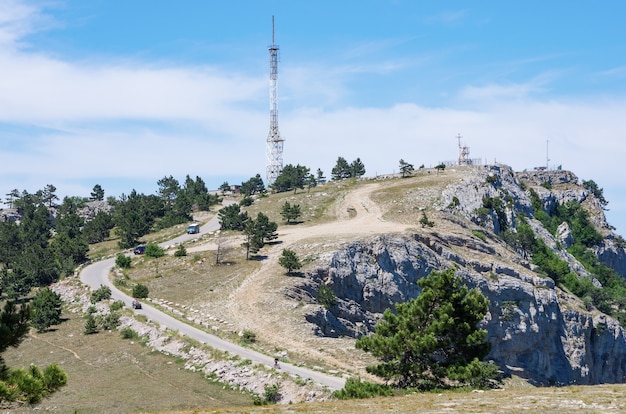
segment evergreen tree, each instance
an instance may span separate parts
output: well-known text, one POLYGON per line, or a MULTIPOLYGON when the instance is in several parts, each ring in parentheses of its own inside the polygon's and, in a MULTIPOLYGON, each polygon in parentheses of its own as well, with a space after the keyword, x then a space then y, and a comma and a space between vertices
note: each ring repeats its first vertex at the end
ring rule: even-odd
POLYGON ((332 180, 340 180, 352 177, 351 176, 351 169, 349 164, 346 159, 340 156, 337 160, 336 165, 332 168, 331 173, 332 180))
POLYGON ((402 159, 400 159, 399 164, 399 169, 403 178, 409 177, 412 173, 414 170, 414 165, 406 162, 402 159))
POLYGON ((241 194, 245 196, 249 196, 262 193, 266 190, 262 179, 260 174, 256 174, 256 176, 249 179, 248 181, 242 182, 240 189, 241 194))
POLYGON ((191 179, 189 175, 186 176, 184 191, 187 196, 191 201, 192 207, 195 205, 199 211, 209 211, 211 205, 218 203, 218 197, 209 193, 205 184, 201 177, 197 176, 196 177, 195 181, 191 179))
POLYGON ((40 198, 43 203, 44 204, 50 208, 54 205, 54 201, 58 200, 59 198, 55 193, 57 189, 54 185, 50 184, 48 184, 40 193, 40 198))
POLYGON ((224 207, 218 211, 218 219, 220 223, 220 228, 223 230, 243 230, 245 222, 249 219, 246 211, 242 212, 241 207, 237 204, 231 204, 224 207))
POLYGON ((177 180, 171 176, 165 177, 157 182, 159 188, 158 192, 164 207, 164 211, 163 220, 158 224, 158 228, 164 228, 189 221, 192 219, 190 214, 193 202, 193 194, 183 190, 177 180))
POLYGON ((88 316, 87 314, 84 330, 84 334, 87 335, 98 333, 98 325, 94 315, 90 314, 88 316))
POLYGON ((291 274, 295 270, 299 270, 302 266, 302 265, 295 251, 287 249, 283 249, 281 256, 279 259, 279 264, 283 267, 287 269, 287 275, 291 274))
POLYGON ((256 220, 250 218, 244 222, 243 232, 246 239, 243 245, 246 249, 246 259, 249 259, 250 255, 255 255, 264 246, 266 242, 277 238, 277 225, 275 222, 271 222, 267 216, 261 212, 259 212, 256 220))
POLYGON ((114 205, 114 222, 116 226, 116 233, 120 238, 119 245, 123 248, 128 248, 133 246, 138 243, 139 238, 149 232, 156 216, 161 205, 161 200, 157 200, 153 197, 147 197, 132 190, 128 197, 123 193, 114 205))
POLYGON ((112 214, 104 211, 98 211, 91 221, 86 222, 83 228, 83 233, 88 243, 90 244, 102 242, 110 237, 110 231, 114 226, 112 214))
POLYGON ((226 181, 222 183, 218 189, 219 190, 221 191, 224 196, 225 192, 230 191, 231 188, 227 181, 226 181))
POLYGON ((583 180, 582 183, 583 187, 597 198, 601 205, 603 209, 608 205, 608 201, 604 197, 603 193, 603 189, 596 184, 594 180, 583 180))
POLYGON ((350 166, 350 176, 354 178, 358 178, 364 175, 366 171, 364 165, 360 159, 361 158, 358 158, 352 162, 350 166))
POLYGON ((306 180, 309 173, 309 168, 300 165, 294 166, 289 164, 284 167, 272 186, 276 192, 284 192, 293 190, 295 195, 298 188, 303 189, 306 183, 306 180))
POLYGON ((100 184, 96 184, 93 188, 91 194, 90 193, 91 199, 91 200, 96 201, 103 201, 105 193, 103 188, 102 188, 100 184))
POLYGON ((326 182, 326 178, 324 175, 323 171, 319 168, 318 167, 316 175, 316 179, 318 184, 325 184, 326 182))
POLYGON ((278 237, 277 230, 277 224, 270 221, 268 216, 261 212, 259 212, 255 221, 255 231, 261 238, 264 243, 269 241, 274 240, 278 237))
POLYGON ((6 194, 6 200, 5 198, 6 203, 11 207, 9 208, 14 208, 15 206, 15 201, 19 199, 20 197, 20 193, 18 189, 14 189, 12 190, 6 194))
POLYGON ((379 364, 367 367, 367 371, 388 381, 394 381, 400 388, 415 387, 422 389, 443 388, 450 386, 448 380, 453 379, 462 383, 476 383, 486 380, 475 376, 495 375, 496 370, 481 361, 490 351, 490 344, 485 340, 487 332, 477 326, 489 309, 489 301, 476 289, 468 289, 454 273, 454 269, 448 269, 441 272, 434 271, 428 276, 418 282, 422 292, 417 298, 397 305, 395 313, 388 309, 384 312, 383 317, 375 326, 375 333, 358 339, 355 346, 371 353, 380 360, 379 364))
POLYGON ((29 322, 30 308, 25 305, 18 306, 12 301, 8 301, 4 304, 4 308, 0 312, 0 379, 4 379, 7 369, 3 358, 1 354, 5 352, 9 347, 17 347, 28 332, 29 326, 29 322))
POLYGON ((26 296, 30 290, 35 284, 34 279, 18 266, 13 265, 14 268, 3 267, 0 271, 1 290, 9 299, 14 300, 26 296))
POLYGON ((57 262, 61 268, 62 273, 65 275, 71 274, 76 265, 86 261, 89 248, 87 240, 81 230, 84 224, 84 220, 78 215, 78 209, 74 199, 66 197, 60 207, 58 212, 55 226, 56 234, 52 240, 50 246, 54 253, 57 262))
POLYGON ((263 237, 259 233, 256 224, 255 220, 251 218, 245 221, 243 231, 245 238, 243 245, 246 249, 246 260, 248 260, 252 254, 252 256, 256 255, 258 252, 264 245, 263 237))
POLYGON ((281 211, 281 215, 287 224, 291 223, 293 220, 297 220, 301 215, 300 205, 298 204, 291 205, 287 200, 283 206, 281 211))
POLYGON ((305 183, 307 188, 307 192, 310 192, 310 189, 317 186, 318 182, 314 174, 308 174, 305 179, 305 183))
POLYGON ((62 303, 60 295, 50 289, 51 288, 46 287, 39 290, 31 302, 32 315, 31 316, 31 323, 39 332, 43 332, 53 325, 59 324, 61 320, 62 307, 62 303))

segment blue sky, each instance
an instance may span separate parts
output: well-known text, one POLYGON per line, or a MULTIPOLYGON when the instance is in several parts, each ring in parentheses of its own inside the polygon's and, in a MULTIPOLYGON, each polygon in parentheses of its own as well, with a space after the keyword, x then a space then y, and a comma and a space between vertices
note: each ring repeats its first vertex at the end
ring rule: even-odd
POLYGON ((581 179, 594 179, 609 201, 608 221, 623 235, 626 228, 626 186, 622 167, 626 153, 626 39, 623 28, 626 1, 472 1, 422 2, 410 0, 289 1, 285 0, 218 1, 100 0, 0 0, 0 197, 14 188, 33 192, 52 183, 59 194, 88 196, 94 184, 101 184, 107 195, 119 196, 134 189, 147 194, 156 192, 158 179, 171 175, 183 182, 185 175, 202 177, 211 189, 226 181, 233 185, 265 171, 265 142, 269 126, 269 63, 267 47, 272 41, 271 20, 275 16, 275 41, 280 47, 279 80, 279 126, 285 141, 283 163, 300 164, 329 174, 338 156, 364 161, 368 176, 396 172, 399 159, 427 167, 458 157, 457 134, 461 134, 472 158, 504 163, 519 171, 548 164, 573 171, 581 179))

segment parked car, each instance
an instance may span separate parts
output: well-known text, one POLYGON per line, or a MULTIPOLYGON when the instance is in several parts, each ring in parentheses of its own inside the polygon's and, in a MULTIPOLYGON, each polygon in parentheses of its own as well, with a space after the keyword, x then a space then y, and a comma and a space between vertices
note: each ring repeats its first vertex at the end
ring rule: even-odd
POLYGON ((134 299, 132 303, 133 310, 134 309, 142 309, 142 305, 138 300, 134 299))
POLYGON ((187 229, 187 233, 190 234, 196 234, 200 233, 200 225, 196 223, 192 224, 190 224, 187 229))
POLYGON ((136 255, 140 255, 144 253, 147 246, 141 245, 135 248, 133 252, 136 255))

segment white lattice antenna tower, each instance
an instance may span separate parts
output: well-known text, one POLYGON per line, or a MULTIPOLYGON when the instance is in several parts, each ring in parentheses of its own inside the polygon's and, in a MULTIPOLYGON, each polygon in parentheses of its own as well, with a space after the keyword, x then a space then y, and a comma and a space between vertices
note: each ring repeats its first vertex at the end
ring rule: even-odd
POLYGON ((279 48, 274 41, 274 16, 272 16, 272 45, 268 47, 270 59, 270 130, 267 138, 266 151, 266 183, 268 186, 273 184, 283 168, 283 161, 282 157, 284 140, 280 135, 278 124, 278 67, 278 54, 279 48))
POLYGON ((459 155, 458 164, 461 165, 467 165, 472 164, 472 162, 469 157, 470 151, 469 152, 469 147, 465 145, 462 145, 461 140, 462 136, 459 134, 457 135, 459 150, 459 155))

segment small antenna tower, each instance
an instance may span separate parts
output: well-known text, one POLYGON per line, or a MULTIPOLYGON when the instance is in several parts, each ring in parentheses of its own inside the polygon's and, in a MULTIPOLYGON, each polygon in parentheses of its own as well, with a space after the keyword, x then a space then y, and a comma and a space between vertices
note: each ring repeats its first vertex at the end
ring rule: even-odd
POLYGON ((464 145, 462 145, 461 140, 462 137, 459 133, 457 136, 458 141, 459 153, 458 165, 468 165, 472 164, 472 160, 469 157, 469 155, 470 151, 468 146, 464 145))
POLYGON ((546 140, 546 170, 549 170, 549 161, 550 163, 549 155, 549 151, 548 147, 549 143, 549 140, 546 140))
POLYGON ((266 150, 266 181, 268 186, 273 184, 283 168, 283 161, 282 157, 284 140, 280 135, 278 124, 278 93, 277 89, 278 77, 278 54, 279 48, 274 41, 274 16, 272 16, 272 44, 268 47, 270 59, 270 129, 267 137, 266 150))

